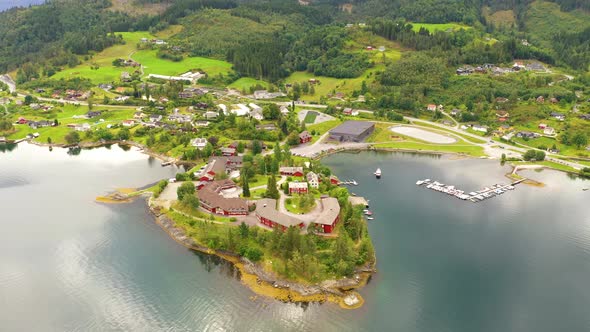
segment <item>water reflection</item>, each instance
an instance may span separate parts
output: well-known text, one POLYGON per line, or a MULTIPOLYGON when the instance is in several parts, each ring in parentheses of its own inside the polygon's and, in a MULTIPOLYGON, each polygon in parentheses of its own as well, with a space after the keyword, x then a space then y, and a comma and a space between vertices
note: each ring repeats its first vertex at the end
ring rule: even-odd
POLYGON ((18 147, 18 144, 10 143, 0 143, 0 152, 4 153, 13 151, 14 150, 18 147))

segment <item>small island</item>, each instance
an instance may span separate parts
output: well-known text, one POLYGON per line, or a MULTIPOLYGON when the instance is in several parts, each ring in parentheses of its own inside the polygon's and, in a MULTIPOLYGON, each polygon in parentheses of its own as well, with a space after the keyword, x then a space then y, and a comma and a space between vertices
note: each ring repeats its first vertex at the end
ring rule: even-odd
MULTIPOLYGON (((263 174, 258 173, 253 155, 249 153, 242 156, 212 156, 205 165, 190 172, 178 173, 174 179, 164 180, 141 192, 149 194, 148 203, 159 225, 178 242, 189 248, 220 256, 234 263, 241 273, 243 282, 259 294, 271 296, 284 301, 303 302, 336 302, 347 309, 362 305, 362 297, 352 290, 362 287, 375 269, 375 256, 363 212, 368 206, 350 203, 360 200, 351 200, 348 191, 328 169, 316 161, 303 161, 292 156, 277 143, 272 154, 265 155, 276 165, 284 164, 301 166, 281 166, 263 174), (296 202, 297 212, 292 212, 287 206, 296 202)), ((128 191, 111 196, 112 200, 125 202, 135 194, 128 191)))

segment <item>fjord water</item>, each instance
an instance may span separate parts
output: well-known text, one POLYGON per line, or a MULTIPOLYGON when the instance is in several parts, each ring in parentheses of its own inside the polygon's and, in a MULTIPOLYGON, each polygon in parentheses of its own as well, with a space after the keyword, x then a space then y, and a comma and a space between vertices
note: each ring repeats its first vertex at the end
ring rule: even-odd
POLYGON ((287 304, 256 296, 239 282, 235 268, 214 257, 192 252, 174 242, 154 222, 142 199, 130 204, 110 205, 94 203, 94 197, 121 187, 138 187, 173 175, 177 170, 160 164, 135 150, 125 151, 118 147, 84 150, 77 156, 60 149, 53 150, 22 144, 13 150, 0 152, 0 207, 0 331, 487 331, 589 331, 590 277, 590 191, 582 191, 590 182, 571 179, 561 173, 548 171, 523 173, 548 184, 544 188, 521 186, 504 196, 476 204, 463 202, 415 185, 417 179, 430 178, 471 190, 507 180, 497 162, 478 160, 459 160, 420 155, 365 152, 358 154, 337 154, 323 160, 342 179, 355 179, 361 184, 351 190, 370 199, 375 218, 369 226, 378 257, 378 272, 361 292, 367 302, 360 310, 344 310, 333 304, 287 304), (384 177, 377 181, 371 173, 379 166, 383 171, 384 177))

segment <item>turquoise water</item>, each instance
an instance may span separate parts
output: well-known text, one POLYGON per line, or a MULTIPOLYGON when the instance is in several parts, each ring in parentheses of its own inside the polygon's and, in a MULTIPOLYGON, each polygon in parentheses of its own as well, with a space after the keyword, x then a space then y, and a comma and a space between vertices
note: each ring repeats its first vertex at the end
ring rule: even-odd
POLYGON ((515 191, 479 204, 467 203, 415 186, 416 180, 427 177, 471 190, 498 182, 506 182, 503 169, 495 162, 480 160, 456 160, 418 155, 371 153, 334 155, 324 160, 341 179, 356 179, 361 184, 351 190, 368 198, 376 218, 369 224, 378 256, 378 272, 362 292, 367 304, 358 310, 343 310, 332 304, 288 304, 258 297, 242 285, 234 267, 214 257, 189 251, 172 240, 157 226, 141 200, 126 205, 106 205, 93 202, 96 196, 121 187, 137 187, 173 176, 175 168, 165 167, 135 150, 125 151, 117 147, 85 150, 74 156, 59 148, 53 151, 24 144, 11 151, 0 152, 0 200, 2 208, 0 243, 0 331, 491 331, 588 331, 590 326, 587 310, 590 303, 590 213, 587 207, 590 193, 582 191, 590 182, 571 179, 561 173, 548 171, 524 173, 547 183, 545 188, 521 186, 515 191), (377 181, 371 173, 380 166, 385 175, 377 181))

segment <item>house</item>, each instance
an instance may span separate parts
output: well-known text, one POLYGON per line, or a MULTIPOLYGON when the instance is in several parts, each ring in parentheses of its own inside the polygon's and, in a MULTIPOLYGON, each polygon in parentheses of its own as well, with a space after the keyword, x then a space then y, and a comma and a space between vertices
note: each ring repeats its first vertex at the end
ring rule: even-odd
POLYGON ((277 129, 276 125, 272 123, 267 123, 269 124, 264 124, 256 125, 256 130, 259 130, 272 131, 277 129))
POLYGON ((521 131, 517 133, 516 132, 516 137, 520 138, 533 139, 538 137, 541 136, 537 133, 526 131, 521 131))
POLYGON ((540 129, 544 129, 547 128, 547 124, 542 123, 538 125, 539 130, 540 129))
POLYGON ((375 128, 375 124, 373 122, 361 121, 345 121, 345 122, 333 129, 329 131, 329 138, 336 141, 343 142, 361 142, 373 132, 375 128))
POLYGON ((279 170, 280 174, 286 176, 290 176, 301 177, 304 175, 303 172, 303 167, 280 167, 279 170))
POLYGON ((249 103, 248 105, 251 110, 253 111, 258 110, 262 111, 262 107, 258 106, 258 105, 253 103, 249 103))
POLYGON ((223 112, 224 115, 227 115, 228 113, 227 106, 224 104, 219 104, 218 106, 219 110, 223 112))
POLYGON ((122 72, 120 76, 120 80, 123 82, 130 82, 132 79, 130 74, 128 73, 130 72, 122 72))
POLYGON ((258 220, 261 224, 271 228, 277 227, 283 231, 284 231, 290 227, 297 227, 301 229, 304 225, 303 221, 289 215, 281 213, 277 209, 277 201, 273 199, 261 199, 256 202, 256 207, 255 214, 258 220))
POLYGON ((212 213, 227 216, 248 215, 248 202, 240 198, 227 198, 223 196, 222 191, 235 188, 237 187, 234 182, 228 179, 225 180, 213 181, 205 185, 199 190, 197 194, 202 208, 212 213))
POLYGON ((28 123, 28 119, 27 121, 26 119, 21 117, 21 118, 18 119, 16 123, 19 124, 26 124, 28 123))
POLYGON ((544 103, 545 99, 544 96, 540 95, 542 96, 538 96, 536 99, 537 102, 540 103, 544 103))
POLYGON ((43 120, 39 121, 29 121, 28 124, 32 129, 36 129, 46 127, 50 127, 54 125, 54 122, 52 121, 43 120))
POLYGON ((201 149, 205 148, 208 142, 206 138, 196 138, 192 140, 191 141, 191 145, 197 148, 197 149, 201 149))
POLYGON ((444 106, 441 104, 440 103, 437 107, 437 110, 441 112, 444 111, 444 106))
POLYGON ((149 121, 153 122, 157 122, 162 120, 162 115, 157 114, 153 114, 149 116, 149 121))
POLYGON ((497 102, 495 103, 505 103, 509 101, 509 99, 507 98, 501 97, 497 97, 495 101, 497 102))
POLYGON ((250 112, 250 110, 246 105, 242 104, 235 104, 232 109, 231 112, 237 116, 245 116, 249 114, 250 112))
POLYGON ((366 50, 368 51, 372 51, 375 49, 371 46, 366 46, 366 50))
POLYGON ((430 111, 434 112, 434 110, 435 112, 437 108, 435 104, 428 104, 427 106, 427 110, 430 111))
POLYGON ((254 91, 253 95, 255 99, 259 100, 262 99, 272 99, 286 96, 287 95, 282 92, 269 92, 266 90, 256 90, 258 91, 254 91))
POLYGON ((336 177, 337 176, 331 175, 329 179, 331 184, 335 185, 339 185, 340 183, 339 179, 336 177))
POLYGON ((126 127, 131 127, 135 125, 135 120, 123 120, 122 123, 123 126, 126 127))
POLYGON ((293 195, 294 194, 307 194, 308 192, 308 183, 306 182, 289 182, 288 186, 289 194, 293 195))
POLYGON ((91 126, 87 123, 83 123, 85 124, 76 124, 74 128, 75 131, 85 132, 90 130, 91 128, 91 126))
MULTIPOLYGON (((545 71, 546 69, 541 63, 537 62, 533 62, 526 65, 526 69, 530 71, 545 71)), ((528 42, 529 41, 524 40, 523 45, 527 46, 528 46, 528 42), (527 44, 527 45, 524 44, 525 41, 527 44)))
POLYGON ((283 106, 280 107, 280 110, 281 114, 286 115, 288 115, 290 111, 289 111, 288 107, 283 105, 283 106))
POLYGON ((310 142, 312 140, 312 136, 310 135, 308 131, 303 131, 303 132, 299 134, 299 138, 300 144, 302 144, 310 142))
POLYGON ((560 121, 564 121, 565 119, 565 115, 561 113, 556 112, 552 112, 551 111, 550 116, 560 121))
POLYGON ((553 105, 554 104, 559 102, 557 98, 553 97, 551 99, 550 97, 550 101, 553 105))
POLYGON ((310 187, 315 188, 315 189, 319 188, 319 178, 317 174, 313 172, 308 172, 306 175, 306 179, 310 187))
POLYGON ((477 125, 473 124, 471 127, 472 130, 486 133, 488 132, 488 128, 487 126, 477 125))
POLYGON ((235 141, 231 143, 228 146, 228 148, 237 149, 239 145, 239 142, 235 141))
POLYGON ((88 120, 89 119, 101 116, 102 113, 98 111, 90 111, 85 114, 85 116, 88 120))
POLYGON ((340 212, 340 207, 337 199, 333 197, 327 197, 320 200, 322 211, 316 220, 312 223, 312 227, 316 232, 328 234, 332 233, 334 231, 335 227, 339 220, 340 212))
POLYGON ((453 109, 450 113, 451 116, 456 116, 460 115, 461 111, 458 109, 453 109))
POLYGON ((219 114, 217 112, 209 111, 208 111, 203 114, 203 117, 209 120, 209 119, 213 119, 217 118, 219 114))
POLYGON ((512 67, 512 68, 514 71, 518 71, 522 69, 524 69, 526 68, 523 62, 521 61, 516 61, 512 67))
POLYGON ((216 156, 210 158, 206 167, 201 173, 198 181, 206 182, 213 181, 215 177, 223 174, 228 174, 234 171, 239 170, 242 166, 242 156, 231 156, 227 157, 223 156, 216 156))
POLYGON ((499 118, 509 118, 510 116, 508 112, 503 110, 500 110, 496 112, 496 116, 499 118))
POLYGON ((228 147, 226 148, 221 148, 221 152, 223 156, 236 156, 237 154, 237 152, 235 148, 232 148, 228 147))
POLYGON ((555 135, 555 129, 551 127, 546 127, 543 132, 545 134, 543 135, 547 135, 551 136, 555 135))
POLYGON ((208 121, 195 121, 194 124, 195 126, 200 127, 206 127, 208 126, 210 122, 208 121))
POLYGON ((589 120, 590 122, 590 113, 588 114, 579 115, 579 118, 583 120, 589 120))
POLYGON ((351 108, 346 108, 343 110, 343 114, 345 115, 352 116, 357 116, 359 115, 359 111, 358 110, 354 110, 351 108))
POLYGON ((180 114, 176 113, 168 116, 168 120, 173 122, 184 123, 188 123, 192 121, 192 115, 188 114, 180 114))
POLYGON ((2 136, 0 136, 0 143, 6 143, 7 141, 6 137, 2 136))
POLYGON ((255 119, 259 121, 262 121, 264 118, 263 114, 262 109, 255 109, 257 110, 253 110, 250 112, 250 116, 255 119))

